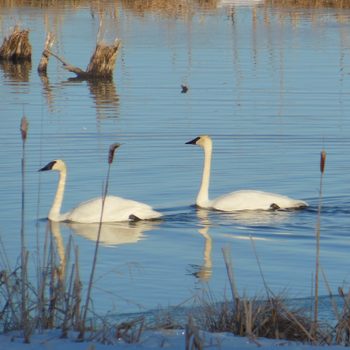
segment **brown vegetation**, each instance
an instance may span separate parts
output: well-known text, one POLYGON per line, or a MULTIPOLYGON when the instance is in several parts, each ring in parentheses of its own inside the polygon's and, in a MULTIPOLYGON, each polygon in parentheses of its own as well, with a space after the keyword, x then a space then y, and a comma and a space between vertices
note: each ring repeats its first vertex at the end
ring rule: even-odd
POLYGON ((265 5, 276 7, 299 8, 350 8, 350 2, 345 0, 265 0, 265 5))
POLYGON ((21 30, 17 25, 9 36, 4 38, 2 46, 0 48, 0 61, 10 61, 14 63, 24 61, 31 61, 32 49, 29 40, 29 30, 21 30))
POLYGON ((85 71, 77 67, 73 66, 68 63, 62 58, 49 50, 45 51, 49 54, 52 55, 62 62, 65 69, 76 74, 80 78, 85 79, 96 78, 100 78, 111 79, 113 75, 113 71, 115 66, 116 60, 121 44, 120 40, 116 39, 114 43, 109 46, 103 43, 98 43, 96 46, 95 51, 90 60, 90 63, 85 71))
POLYGON ((197 9, 216 9, 219 0, 192 0, 194 1, 176 0, 169 1, 163 0, 150 0, 146 1, 142 0, 120 0, 121 6, 125 9, 130 10, 139 15, 142 15, 148 12, 158 12, 164 15, 175 17, 184 17, 195 14, 197 9))

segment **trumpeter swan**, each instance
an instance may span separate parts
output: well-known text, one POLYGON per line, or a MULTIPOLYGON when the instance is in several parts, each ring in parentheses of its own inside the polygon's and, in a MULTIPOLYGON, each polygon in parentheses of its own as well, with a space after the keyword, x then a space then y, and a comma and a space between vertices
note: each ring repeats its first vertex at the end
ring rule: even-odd
POLYGON ((210 200, 208 195, 210 176, 212 152, 212 139, 207 135, 202 135, 186 143, 189 144, 198 145, 204 149, 204 165, 201 184, 196 200, 196 204, 200 207, 210 209, 214 209, 228 212, 242 210, 261 210, 282 209, 303 208, 309 206, 305 201, 292 199, 286 196, 272 193, 253 190, 242 190, 229 193, 212 200, 210 200))
MULTIPOLYGON (((67 221, 83 223, 97 223, 101 221, 102 197, 95 198, 80 204, 68 212, 61 214, 60 212, 63 200, 67 173, 67 168, 65 162, 59 159, 51 162, 38 171, 45 171, 54 170, 59 172, 59 181, 54 201, 48 215, 48 219, 55 221, 67 221)), ((160 218, 162 214, 152 209, 149 205, 139 202, 114 196, 107 195, 105 201, 102 222, 113 222, 126 221, 134 219, 143 220, 160 218)))

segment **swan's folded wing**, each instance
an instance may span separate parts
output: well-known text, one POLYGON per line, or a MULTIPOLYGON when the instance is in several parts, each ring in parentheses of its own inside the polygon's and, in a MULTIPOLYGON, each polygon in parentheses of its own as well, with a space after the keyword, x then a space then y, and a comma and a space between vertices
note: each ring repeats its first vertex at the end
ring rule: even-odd
MULTIPOLYGON (((147 219, 152 219, 160 217, 161 214, 153 210, 149 205, 139 202, 114 196, 107 196, 105 201, 102 222, 113 222, 128 221, 131 214, 142 220, 147 219)), ((100 222, 101 218, 102 204, 102 197, 98 197, 82 203, 67 214, 67 220, 70 221, 85 223, 95 223, 100 222)))
POLYGON ((226 211, 251 210, 267 210, 275 208, 286 209, 299 208, 308 206, 308 204, 301 200, 297 200, 278 194, 260 191, 252 190, 242 190, 238 191, 232 192, 226 195, 221 196, 217 198, 212 201, 212 208, 217 210, 226 211))

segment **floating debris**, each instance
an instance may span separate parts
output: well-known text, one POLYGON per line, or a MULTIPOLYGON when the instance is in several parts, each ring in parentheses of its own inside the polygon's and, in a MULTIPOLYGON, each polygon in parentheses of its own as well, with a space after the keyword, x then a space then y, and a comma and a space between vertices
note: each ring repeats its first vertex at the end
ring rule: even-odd
POLYGON ((182 84, 181 86, 182 90, 181 93, 187 93, 188 89, 188 87, 187 86, 182 84))

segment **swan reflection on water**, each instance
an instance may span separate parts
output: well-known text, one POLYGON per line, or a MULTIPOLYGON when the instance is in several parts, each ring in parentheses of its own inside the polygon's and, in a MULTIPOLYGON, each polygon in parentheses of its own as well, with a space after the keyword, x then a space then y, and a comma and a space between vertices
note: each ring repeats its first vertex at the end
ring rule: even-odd
MULTIPOLYGON (((101 227, 100 244, 107 246, 111 246, 135 243, 144 238, 144 232, 152 230, 159 226, 159 221, 137 221, 133 222, 125 222, 107 223, 103 223, 101 227)), ((89 240, 96 241, 99 228, 99 223, 90 224, 86 224, 71 222, 64 222, 63 225, 64 225, 72 230, 80 236, 89 240)))
POLYGON ((257 210, 253 211, 249 210, 242 210, 240 211, 232 212, 218 213, 223 221, 224 223, 229 222, 236 224, 248 226, 267 226, 271 225, 278 224, 288 221, 298 210, 279 210, 277 211, 273 210, 269 211, 261 210, 257 210))
POLYGON ((198 229, 198 233, 204 238, 203 261, 202 265, 190 265, 191 269, 191 274, 197 278, 202 282, 207 282, 211 279, 212 275, 212 239, 208 232, 211 225, 211 221, 209 219, 208 214, 208 210, 198 208, 196 212, 197 216, 202 227, 198 229))
MULTIPOLYGON (((213 270, 212 255, 213 241, 209 231, 212 226, 222 225, 226 227, 219 235, 232 239, 241 239, 267 240, 272 238, 255 236, 250 229, 262 226, 265 227, 271 227, 286 222, 291 219, 296 212, 295 210, 286 211, 245 210, 228 213, 228 212, 211 211, 203 208, 197 207, 196 212, 200 227, 197 232, 204 238, 203 257, 203 263, 200 265, 190 264, 190 273, 202 282, 207 282, 211 279, 213 270), (240 234, 231 232, 229 233, 224 233, 227 229, 228 225, 232 226, 233 230, 239 230, 240 234), (242 235, 242 229, 250 231, 242 235)), ((280 235, 283 233, 280 232, 275 235, 280 235)))
MULTIPOLYGON (((144 232, 155 229, 160 225, 159 221, 139 221, 135 222, 102 223, 100 238, 100 244, 106 246, 114 246, 124 244, 136 243, 140 240, 145 238, 144 232)), ((61 232, 61 225, 64 225, 80 236, 89 240, 96 241, 99 228, 99 224, 87 224, 68 222, 57 222, 48 220, 49 227, 55 244, 58 257, 60 261, 58 270, 59 276, 63 276, 66 266, 66 254, 65 249, 66 249, 61 232)))

